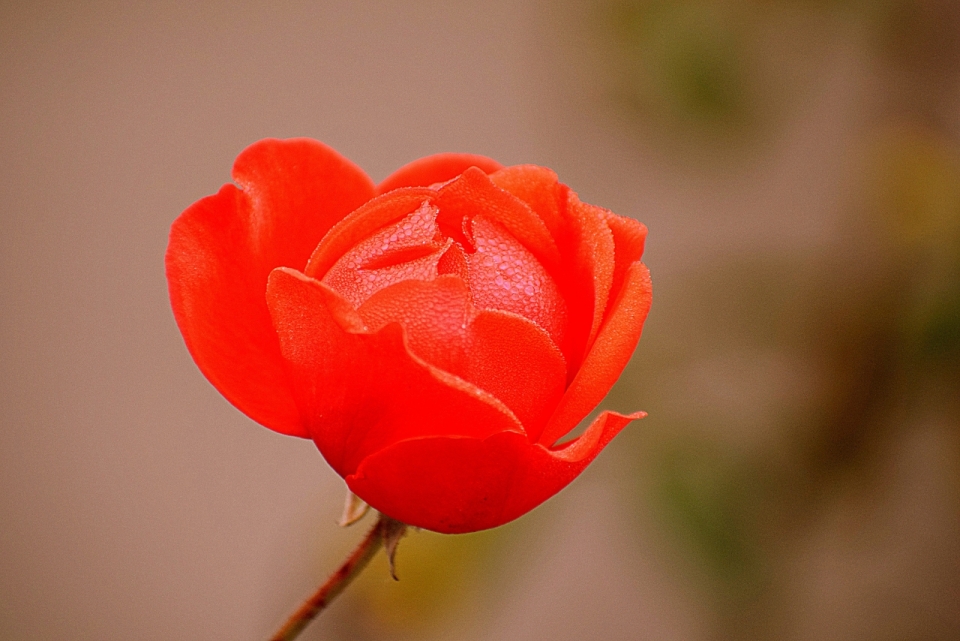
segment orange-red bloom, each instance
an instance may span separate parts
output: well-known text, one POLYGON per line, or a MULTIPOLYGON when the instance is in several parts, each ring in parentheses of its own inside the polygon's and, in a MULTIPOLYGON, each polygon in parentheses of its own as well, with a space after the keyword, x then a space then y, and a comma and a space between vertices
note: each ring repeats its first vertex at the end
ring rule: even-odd
POLYGON ((355 493, 379 511, 402 522, 441 532, 467 532, 498 526, 536 507, 575 478, 624 425, 644 415, 603 412, 579 438, 558 447, 554 445, 603 399, 632 354, 652 299, 649 272, 640 261, 647 229, 642 224, 583 202, 548 169, 529 165, 503 167, 486 157, 443 153, 413 162, 375 186, 362 170, 319 141, 296 139, 259 141, 242 152, 235 162, 232 183, 189 207, 172 225, 166 264, 172 307, 189 351, 204 374, 228 400, 254 420, 281 433, 309 438, 355 493))

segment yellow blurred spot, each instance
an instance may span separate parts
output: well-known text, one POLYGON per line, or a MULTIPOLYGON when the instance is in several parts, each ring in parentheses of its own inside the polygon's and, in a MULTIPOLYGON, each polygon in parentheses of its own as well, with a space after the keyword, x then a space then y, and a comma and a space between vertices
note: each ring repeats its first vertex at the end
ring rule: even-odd
POLYGON ((885 133, 877 145, 875 155, 874 192, 878 201, 878 209, 894 241, 914 246, 957 242, 960 237, 960 155, 954 146, 930 132, 917 129, 897 129, 885 133))
POLYGON ((352 599, 362 612, 366 624, 387 638, 410 635, 415 636, 441 624, 472 619, 471 608, 477 606, 484 585, 489 583, 490 561, 504 528, 499 529, 464 535, 443 535, 425 531, 410 531, 400 544, 396 558, 397 582, 391 579, 383 558, 378 557, 353 587, 352 599))

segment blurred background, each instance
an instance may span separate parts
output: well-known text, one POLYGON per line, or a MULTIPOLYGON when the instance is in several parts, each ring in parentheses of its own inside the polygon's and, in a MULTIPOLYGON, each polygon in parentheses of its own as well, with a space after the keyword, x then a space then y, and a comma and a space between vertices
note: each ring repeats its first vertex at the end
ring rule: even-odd
POLYGON ((635 358, 603 406, 650 414, 627 429, 573 485, 533 513, 495 531, 459 536, 413 533, 400 546, 396 584, 381 559, 304 635, 304 640, 510 640, 959 639, 960 628, 960 4, 949 0, 492 0, 484 2, 383 1, 272 3, 0 2, 0 640, 263 639, 332 571, 368 527, 336 528, 344 487, 309 442, 277 435, 254 424, 224 401, 191 362, 169 310, 162 262, 169 225, 186 206, 227 182, 234 156, 260 137, 310 136, 329 143, 379 180, 409 160, 438 151, 463 151, 551 167, 586 200, 647 223, 655 303, 635 358))

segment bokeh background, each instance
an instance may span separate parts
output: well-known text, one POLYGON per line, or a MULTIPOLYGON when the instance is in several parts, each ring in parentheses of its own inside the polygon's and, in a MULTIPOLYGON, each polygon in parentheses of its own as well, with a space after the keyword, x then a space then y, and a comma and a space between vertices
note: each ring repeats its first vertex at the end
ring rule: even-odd
POLYGON ((551 167, 586 200, 647 223, 656 299, 640 347, 604 406, 651 414, 625 431, 574 485, 531 514, 492 532, 446 537, 422 531, 406 537, 398 553, 399 584, 389 579, 382 557, 302 638, 310 640, 695 640, 758 639, 945 640, 960 636, 960 4, 949 0, 561 0, 269 2, 4 2, 0 12, 0 640, 264 639, 337 564, 367 527, 336 528, 344 488, 310 443, 261 429, 226 403, 192 365, 169 310, 162 262, 169 225, 182 209, 225 183, 237 152, 261 137, 309 136, 328 142, 379 179, 413 158, 440 151, 465 151, 551 167))

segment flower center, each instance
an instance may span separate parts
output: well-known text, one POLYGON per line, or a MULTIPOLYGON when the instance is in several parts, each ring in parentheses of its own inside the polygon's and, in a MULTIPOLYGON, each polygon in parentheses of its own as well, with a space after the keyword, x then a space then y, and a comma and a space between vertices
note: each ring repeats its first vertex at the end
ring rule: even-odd
POLYGON ((418 209, 397 222, 382 229, 353 247, 338 260, 321 281, 342 295, 358 309, 377 292, 405 281, 432 281, 441 275, 454 275, 461 279, 469 292, 470 306, 476 310, 499 310, 519 315, 533 322, 546 331, 557 345, 561 344, 566 321, 566 306, 553 279, 531 252, 497 222, 481 214, 460 221, 460 231, 453 220, 444 217, 435 205, 425 201, 418 209))

